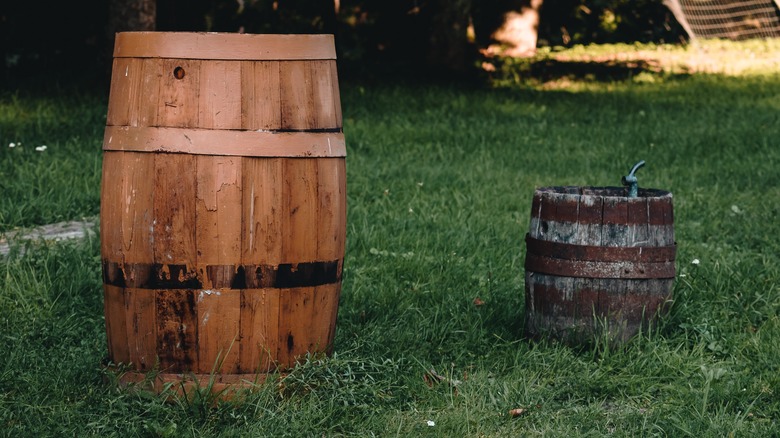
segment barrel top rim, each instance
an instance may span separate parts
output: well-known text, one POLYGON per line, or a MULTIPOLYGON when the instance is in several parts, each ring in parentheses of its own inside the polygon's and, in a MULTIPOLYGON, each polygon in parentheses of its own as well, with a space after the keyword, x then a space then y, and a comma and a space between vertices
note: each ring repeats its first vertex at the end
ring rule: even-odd
POLYGON ((182 32, 134 31, 134 32, 117 32, 113 54, 114 58, 155 58, 258 61, 263 60, 336 60, 334 36, 330 34, 259 34, 216 32, 182 32))
POLYGON ((628 198, 625 194, 621 195, 617 193, 626 193, 626 187, 604 186, 546 186, 546 187, 536 187, 536 193, 541 194, 548 194, 564 196, 590 197, 626 199, 649 199, 672 198, 672 192, 653 188, 639 188, 638 194, 638 198, 628 198))

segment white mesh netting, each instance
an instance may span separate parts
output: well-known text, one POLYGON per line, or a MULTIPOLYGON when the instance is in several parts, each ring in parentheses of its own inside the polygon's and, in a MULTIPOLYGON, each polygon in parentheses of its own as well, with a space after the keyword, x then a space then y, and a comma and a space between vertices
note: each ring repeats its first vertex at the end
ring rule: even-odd
POLYGON ((755 38, 773 38, 780 37, 780 0, 664 0, 664 4, 670 9, 688 34, 691 39, 700 38, 726 38, 732 40, 741 40, 755 38))

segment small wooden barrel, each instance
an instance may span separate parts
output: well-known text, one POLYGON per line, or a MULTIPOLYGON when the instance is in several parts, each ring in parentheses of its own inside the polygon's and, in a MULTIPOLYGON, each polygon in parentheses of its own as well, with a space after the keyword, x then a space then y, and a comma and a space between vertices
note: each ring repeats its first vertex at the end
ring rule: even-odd
POLYGON ((333 342, 342 275, 346 229, 345 151, 333 37, 329 35, 252 35, 244 34, 132 32, 117 34, 104 144, 101 207, 101 241, 109 362, 130 365, 123 381, 139 380, 153 370, 159 383, 194 378, 231 385, 263 378, 264 373, 289 368, 305 353, 329 353, 333 342))
POLYGON ((572 343, 592 343, 596 336, 607 336, 612 344, 622 343, 651 325, 671 295, 675 273, 675 249, 672 196, 669 192, 651 189, 640 189, 637 198, 627 198, 625 188, 599 187, 549 187, 536 189, 533 199, 530 230, 526 238, 525 312, 526 334, 532 337, 547 335, 572 343))

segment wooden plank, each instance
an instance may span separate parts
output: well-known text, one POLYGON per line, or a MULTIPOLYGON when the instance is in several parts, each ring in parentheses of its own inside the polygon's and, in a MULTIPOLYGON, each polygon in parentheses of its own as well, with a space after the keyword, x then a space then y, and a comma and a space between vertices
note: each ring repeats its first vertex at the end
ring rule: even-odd
POLYGON ((674 244, 674 230, 673 209, 672 198, 670 196, 665 198, 651 199, 648 207, 650 224, 650 233, 657 246, 669 246, 674 244))
POLYGON ((315 328, 313 322, 315 307, 314 287, 300 287, 302 288, 280 289, 279 343, 278 358, 280 368, 290 368, 294 366, 297 360, 310 351, 314 352, 321 334, 315 328))
POLYGON ((138 100, 138 118, 130 125, 135 126, 155 126, 158 119, 158 115, 160 100, 160 90, 163 74, 164 62, 159 59, 143 59, 141 90, 138 100))
POLYGON ((568 277, 563 277, 543 275, 540 280, 546 289, 543 293, 544 299, 544 303, 538 303, 537 305, 548 318, 549 323, 554 325, 555 330, 570 330, 575 329, 578 325, 575 308, 577 307, 579 295, 576 287, 579 279, 568 277))
MULTIPOLYGON (((198 126, 202 128, 215 129, 241 129, 242 91, 241 63, 236 61, 222 61, 214 60, 201 62, 199 83, 200 89, 198 94, 200 101, 198 105, 198 126)), ((219 150, 219 144, 212 145, 215 152, 219 150)))
POLYGON ((584 245, 601 246, 602 225, 603 196, 585 195, 580 198, 578 213, 578 229, 576 238, 571 243, 584 245))
POLYGON ((599 283, 599 313, 601 324, 595 326, 597 336, 605 334, 598 329, 603 329, 603 321, 606 321, 608 331, 610 340, 625 340, 626 332, 628 321, 627 317, 626 300, 627 295, 631 293, 631 285, 637 280, 615 279, 594 279, 594 282, 599 283))
POLYGON ((240 362, 239 371, 245 373, 261 373, 270 372, 276 369, 279 347, 280 289, 272 289, 247 289, 241 291, 240 340, 240 362))
POLYGON ((178 289, 178 290, 156 290, 157 354, 159 358, 160 370, 166 372, 195 372, 198 366, 197 345, 198 336, 197 332, 198 326, 195 291, 191 290, 178 289))
POLYGON ((118 263, 124 263, 122 228, 122 221, 125 180, 126 154, 122 152, 105 152, 103 156, 101 189, 100 230, 101 252, 102 259, 118 263))
POLYGON ((621 197, 605 197, 603 207, 603 222, 602 229, 601 246, 613 246, 615 247, 627 245, 627 237, 626 226, 628 215, 628 205, 627 198, 621 197))
POLYGON ((628 247, 639 246, 652 246, 650 239, 648 208, 648 201, 646 198, 628 199, 627 211, 627 234, 626 239, 628 247))
POLYGON ((215 371, 233 373, 238 369, 239 351, 240 291, 230 289, 236 274, 235 267, 241 263, 241 199, 241 159, 237 157, 207 156, 197 156, 196 160, 197 174, 197 190, 196 215, 198 272, 205 289, 198 292, 198 320, 199 372, 208 373, 215 371))
POLYGON ((258 62, 246 61, 241 63, 241 85, 243 93, 242 106, 242 128, 250 130, 276 130, 281 128, 281 95, 279 74, 280 70, 279 62, 273 61, 262 61, 258 62))
POLYGON ((332 94, 333 98, 334 110, 336 118, 336 124, 340 129, 343 125, 343 121, 342 110, 340 99, 340 90, 339 86, 337 68, 337 64, 335 60, 329 62, 331 81, 331 85, 333 89, 332 94))
POLYGON ((573 292, 576 297, 576 304, 574 308, 574 318, 578 326, 585 330, 590 331, 594 321, 594 317, 600 317, 599 297, 600 293, 599 288, 599 279, 579 278, 576 284, 572 284, 577 288, 573 292))
POLYGON ((341 288, 341 283, 317 286, 314 292, 314 306, 312 318, 312 332, 314 339, 314 347, 321 352, 332 353, 335 338, 340 294, 341 288))
MULTIPOLYGON (((111 152, 105 152, 103 164, 103 179, 101 199, 101 252, 104 263, 112 264, 118 269, 124 269, 126 263, 151 263, 153 258, 151 228, 154 221, 152 200, 154 188, 154 157, 150 154, 111 152)), ((112 279, 115 273, 108 273, 112 279)))
POLYGON ((129 350, 124 291, 122 288, 109 285, 104 285, 104 308, 109 358, 114 364, 128 364, 131 360, 129 350))
POLYGON ((281 111, 281 128, 293 130, 311 129, 316 127, 313 116, 311 85, 312 80, 310 67, 307 62, 282 61, 280 65, 281 111))
POLYGON ((128 263, 151 263, 154 258, 152 229, 154 225, 154 194, 157 187, 155 183, 155 154, 135 153, 124 153, 124 168, 120 171, 124 173, 120 203, 122 238, 122 249, 124 256, 124 261, 128 263))
MULTIPOLYGON (((282 234, 284 195, 283 177, 285 167, 283 158, 245 158, 242 177, 243 185, 242 218, 244 218, 242 240, 242 265, 249 267, 256 265, 268 264, 277 265, 282 262, 282 234)), ((247 288, 254 288, 252 275, 247 271, 247 288)))
POLYGON ((197 178, 195 217, 197 256, 197 271, 204 288, 230 288, 236 273, 234 268, 241 264, 242 218, 241 214, 242 192, 241 157, 208 156, 196 156, 197 178))
POLYGON ((188 270, 194 274, 196 261, 195 226, 196 170, 195 156, 180 154, 157 154, 155 161, 155 181, 157 186, 154 192, 154 216, 155 220, 153 233, 154 245, 154 262, 163 265, 173 264, 186 265, 188 270))
POLYGON ((555 211, 555 216, 556 220, 548 222, 548 228, 546 240, 571 243, 577 235, 579 229, 578 216, 580 195, 571 194, 557 194, 547 201, 553 203, 553 206, 546 203, 543 206, 548 208, 548 212, 551 210, 555 211))
POLYGON ((529 228, 528 232, 531 237, 539 239, 542 239, 543 235, 541 225, 542 227, 542 216, 541 211, 543 207, 543 196, 542 191, 536 190, 533 195, 530 215, 529 228))
POLYGON ((343 159, 335 158, 315 159, 317 166, 317 192, 318 200, 316 224, 318 232, 316 260, 324 261, 341 260, 344 256, 345 233, 346 227, 346 178, 344 174, 343 159))
MULTIPOLYGON (((344 258, 346 249, 347 233, 347 178, 346 159, 336 159, 336 172, 338 176, 339 197, 337 209, 339 218, 340 228, 338 231, 340 232, 337 244, 337 251, 340 256, 341 254, 342 264, 344 258)), ((343 265, 339 267, 339 272, 342 272, 343 265)))
POLYGON ((237 373, 239 368, 240 339, 239 335, 241 292, 237 290, 223 289, 207 289, 198 291, 197 307, 198 317, 198 371, 202 373, 237 373))
POLYGON ((317 164, 316 160, 306 159, 286 159, 284 163, 284 207, 281 213, 283 217, 282 238, 282 263, 295 263, 315 261, 317 257, 318 239, 318 185, 317 164))
POLYGON ((334 103, 337 98, 334 94, 334 89, 332 81, 330 61, 326 60, 321 61, 311 61, 306 63, 307 67, 311 70, 310 77, 310 101, 309 105, 312 111, 312 121, 314 129, 336 129, 340 128, 336 111, 336 106, 334 103))
POLYGON ((163 63, 162 76, 160 80, 160 92, 157 106, 158 110, 156 126, 177 127, 197 127, 199 114, 199 73, 201 61, 181 59, 165 59, 163 63), (177 78, 175 71, 182 68, 181 78, 177 78))
POLYGON ((145 371, 152 370, 156 364, 157 356, 157 329, 156 290, 128 288, 125 291, 125 302, 126 320, 129 349, 129 359, 133 364, 134 370, 145 371))
POLYGON ((240 354, 240 369, 244 372, 269 372, 277 367, 279 345, 280 289, 260 288, 261 279, 257 276, 256 268, 263 265, 275 266, 282 262, 282 239, 284 182, 284 158, 244 158, 242 215, 244 222, 242 228, 242 265, 246 267, 245 280, 247 289, 242 291, 240 325, 241 337, 240 354))
POLYGON ((112 75, 106 121, 107 125, 126 125, 130 124, 131 117, 138 102, 139 90, 141 79, 141 70, 142 64, 140 59, 114 59, 112 67, 112 75))

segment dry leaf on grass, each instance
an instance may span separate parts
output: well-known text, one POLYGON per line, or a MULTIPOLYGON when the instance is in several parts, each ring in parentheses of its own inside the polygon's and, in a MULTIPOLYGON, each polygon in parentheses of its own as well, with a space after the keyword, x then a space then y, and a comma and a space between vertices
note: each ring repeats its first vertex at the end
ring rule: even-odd
POLYGON ((522 415, 527 411, 523 408, 514 408, 516 409, 511 409, 509 412, 510 417, 514 418, 522 415))

